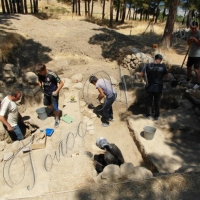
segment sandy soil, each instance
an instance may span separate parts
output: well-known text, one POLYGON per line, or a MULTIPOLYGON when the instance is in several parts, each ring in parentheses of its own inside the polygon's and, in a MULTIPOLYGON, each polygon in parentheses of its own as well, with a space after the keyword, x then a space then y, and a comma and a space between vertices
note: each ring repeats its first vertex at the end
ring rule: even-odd
MULTIPOLYGON (((110 75, 120 81, 120 76, 117 62, 119 55, 119 50, 122 48, 135 47, 142 51, 149 53, 159 52, 163 54, 166 60, 173 64, 181 65, 187 48, 185 41, 179 41, 173 48, 168 50, 165 48, 153 49, 152 44, 158 41, 161 36, 165 24, 159 24, 154 26, 154 32, 153 36, 148 33, 143 36, 141 35, 147 27, 148 23, 132 22, 127 22, 123 25, 118 26, 112 31, 105 26, 101 26, 89 22, 82 17, 60 16, 60 19, 53 19, 43 20, 40 16, 24 15, 12 15, 6 16, 0 15, 1 27, 1 36, 8 32, 12 33, 16 36, 23 36, 24 42, 17 55, 14 61, 19 63, 22 73, 30 71, 34 71, 35 64, 42 62, 46 63, 48 68, 57 71, 61 78, 68 78, 77 73, 83 73, 84 82, 90 75, 100 71, 105 71, 110 75)), ((96 136, 102 136, 107 137, 109 141, 117 143, 124 155, 126 161, 133 162, 135 166, 139 166, 144 165, 142 158, 131 138, 126 123, 121 121, 118 114, 126 109, 126 105, 122 102, 115 102, 114 109, 115 117, 116 121, 107 129, 100 128, 100 118, 95 121, 97 134, 95 136, 87 135, 85 144, 87 150, 92 151, 91 144, 95 142, 96 136)), ((127 69, 122 69, 123 74, 128 74, 127 69)), ((27 106, 26 113, 30 109, 27 106)), ((0 37, 2 42, 4 37, 0 37)))

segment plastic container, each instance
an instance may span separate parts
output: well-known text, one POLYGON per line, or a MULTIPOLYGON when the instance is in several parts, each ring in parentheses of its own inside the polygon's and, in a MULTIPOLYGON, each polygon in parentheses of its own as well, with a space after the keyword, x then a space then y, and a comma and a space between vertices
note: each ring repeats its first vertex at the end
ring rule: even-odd
POLYGON ((152 140, 155 134, 156 130, 156 128, 151 126, 145 126, 144 129, 144 138, 148 140, 152 140))
POLYGON ((48 118, 48 116, 46 112, 46 108, 44 107, 42 107, 38 109, 37 108, 36 112, 41 120, 44 120, 48 118))
POLYGON ((45 130, 46 134, 46 136, 51 136, 53 134, 54 130, 55 129, 50 128, 46 128, 45 130))

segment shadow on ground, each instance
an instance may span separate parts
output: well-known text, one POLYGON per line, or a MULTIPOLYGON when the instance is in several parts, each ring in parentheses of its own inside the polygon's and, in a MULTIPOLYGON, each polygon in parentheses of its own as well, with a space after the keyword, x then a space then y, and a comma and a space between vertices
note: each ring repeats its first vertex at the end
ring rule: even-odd
POLYGON ((129 200, 138 199, 142 200, 169 199, 179 199, 183 200, 194 199, 198 199, 200 192, 200 188, 199 184, 200 178, 200 173, 194 174, 178 174, 166 176, 158 177, 155 179, 144 180, 131 182, 111 184, 107 185, 100 185, 93 188, 85 188, 77 192, 77 200, 94 199, 99 199, 105 200, 103 199, 120 200, 129 200))

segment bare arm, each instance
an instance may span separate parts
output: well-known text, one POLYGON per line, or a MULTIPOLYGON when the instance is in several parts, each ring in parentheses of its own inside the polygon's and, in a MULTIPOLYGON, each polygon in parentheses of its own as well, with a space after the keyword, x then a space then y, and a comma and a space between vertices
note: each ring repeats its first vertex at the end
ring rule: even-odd
POLYGON ((41 87, 42 87, 42 83, 39 79, 38 81, 38 85, 41 87))
POLYGON ((195 43, 199 46, 200 46, 200 42, 197 38, 193 37, 190 37, 188 41, 187 42, 188 46, 189 45, 194 42, 195 43))
POLYGON ((97 88, 99 92, 98 100, 101 101, 104 97, 105 95, 102 89, 103 88, 97 88))
POLYGON ((0 115, 0 121, 7 127, 8 131, 13 131, 13 128, 11 126, 7 121, 5 117, 0 115))
POLYGON ((58 93, 64 85, 64 82, 62 80, 58 83, 58 87, 56 91, 58 93))
POLYGON ((141 72, 139 74, 140 77, 144 78, 144 74, 145 73, 141 72))

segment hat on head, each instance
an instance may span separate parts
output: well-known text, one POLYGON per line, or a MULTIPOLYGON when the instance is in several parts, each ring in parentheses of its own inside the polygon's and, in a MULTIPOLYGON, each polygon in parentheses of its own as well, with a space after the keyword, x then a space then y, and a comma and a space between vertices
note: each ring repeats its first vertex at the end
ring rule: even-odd
POLYGON ((163 58, 164 57, 160 54, 156 54, 155 56, 155 60, 162 60, 163 58))
POLYGON ((97 139, 96 144, 99 148, 104 149, 105 146, 110 146, 110 144, 105 138, 101 137, 97 139))

